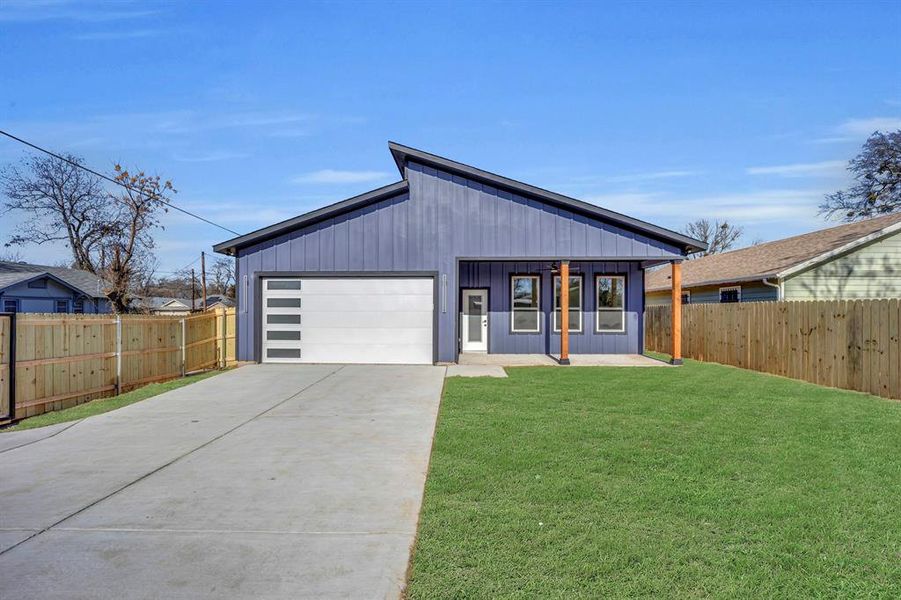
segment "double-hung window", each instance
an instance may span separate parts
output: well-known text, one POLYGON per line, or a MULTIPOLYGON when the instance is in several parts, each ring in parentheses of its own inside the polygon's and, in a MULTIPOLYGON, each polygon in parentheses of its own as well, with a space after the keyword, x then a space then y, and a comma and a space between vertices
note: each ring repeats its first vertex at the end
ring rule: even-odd
POLYGON ((3 312, 14 313, 18 312, 19 305, 17 299, 3 299, 3 312))
POLYGON ((78 299, 73 301, 72 312, 76 314, 84 314, 84 299, 78 299))
POLYGON ((596 280, 596 332, 600 333, 611 332, 625 332, 625 276, 617 275, 597 275, 596 280))
POLYGON ((741 302, 741 286, 733 286, 731 287, 725 287, 719 288, 720 303, 736 303, 741 302))
POLYGON ((55 300, 55 313, 69 313, 69 307, 68 300, 55 300))
POLYGON ((511 332, 529 332, 534 333, 540 331, 540 277, 536 275, 513 275, 511 279, 511 332))
MULTIPOLYGON (((569 316, 569 332, 582 332, 582 278, 579 274, 575 276, 569 276, 569 316)), ((554 276, 554 304, 553 327, 555 332, 561 331, 560 323, 561 315, 561 276, 554 276)))

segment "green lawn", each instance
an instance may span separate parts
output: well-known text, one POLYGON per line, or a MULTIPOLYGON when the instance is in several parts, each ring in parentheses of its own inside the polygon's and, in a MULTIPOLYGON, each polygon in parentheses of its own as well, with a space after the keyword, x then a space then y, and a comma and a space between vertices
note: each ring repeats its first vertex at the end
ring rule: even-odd
POLYGON ((96 400, 59 411, 55 411, 24 419, 15 425, 0 431, 0 433, 28 429, 78 420, 120 408, 165 392, 173 390, 210 377, 223 371, 209 371, 161 383, 153 383, 117 396, 96 400))
POLYGON ((435 440, 408 590, 410 598, 486 598, 715 597, 720 598, 901 597, 901 403, 721 366, 687 361, 683 368, 509 368, 509 379, 448 379, 435 440))

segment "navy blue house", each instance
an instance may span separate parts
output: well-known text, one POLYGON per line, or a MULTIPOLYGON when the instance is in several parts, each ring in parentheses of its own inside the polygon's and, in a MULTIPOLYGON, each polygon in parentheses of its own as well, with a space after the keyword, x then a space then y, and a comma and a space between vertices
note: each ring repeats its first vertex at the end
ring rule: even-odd
POLYGON ((36 265, 20 262, 0 261, 0 312, 47 313, 110 313, 110 303, 102 292, 103 282, 89 272, 70 268, 36 265))
POLYGON ((705 247, 702 242, 640 220, 412 148, 392 143, 388 144, 403 180, 214 246, 216 251, 237 257, 238 319, 238 359, 267 362, 338 362, 413 363, 455 362, 461 352, 556 354, 560 349, 561 265, 569 268, 569 352, 576 354, 633 354, 643 352, 644 269, 655 265, 681 262, 686 254, 705 247))

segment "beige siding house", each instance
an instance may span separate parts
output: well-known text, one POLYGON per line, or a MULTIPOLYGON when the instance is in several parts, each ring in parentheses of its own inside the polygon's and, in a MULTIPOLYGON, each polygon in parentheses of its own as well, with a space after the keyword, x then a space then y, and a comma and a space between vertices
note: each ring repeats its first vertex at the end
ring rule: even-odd
MULTIPOLYGON (((688 261, 683 266, 683 303, 742 302, 776 300, 823 300, 901 297, 901 214, 892 214, 826 229, 733 251, 688 261)), ((670 269, 646 272, 646 306, 670 304, 670 269)))

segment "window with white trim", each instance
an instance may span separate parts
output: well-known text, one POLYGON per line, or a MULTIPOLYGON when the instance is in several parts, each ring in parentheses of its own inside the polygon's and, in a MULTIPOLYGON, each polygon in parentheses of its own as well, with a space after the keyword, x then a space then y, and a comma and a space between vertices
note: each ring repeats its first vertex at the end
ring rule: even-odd
POLYGON ((597 275, 596 280, 596 333, 622 332, 625 330, 625 276, 619 275, 597 275))
MULTIPOLYGON (((569 332, 582 332, 582 278, 579 274, 575 276, 569 275, 569 332)), ((561 313, 561 278, 559 275, 554 277, 554 302, 553 327, 555 332, 561 331, 560 323, 561 313)))
POLYGON ((741 302, 741 286, 732 286, 728 287, 723 287, 719 288, 719 299, 720 303, 736 303, 741 302))
POLYGON ((534 333, 540 331, 540 277, 536 275, 513 275, 511 279, 511 332, 527 332, 534 333))

